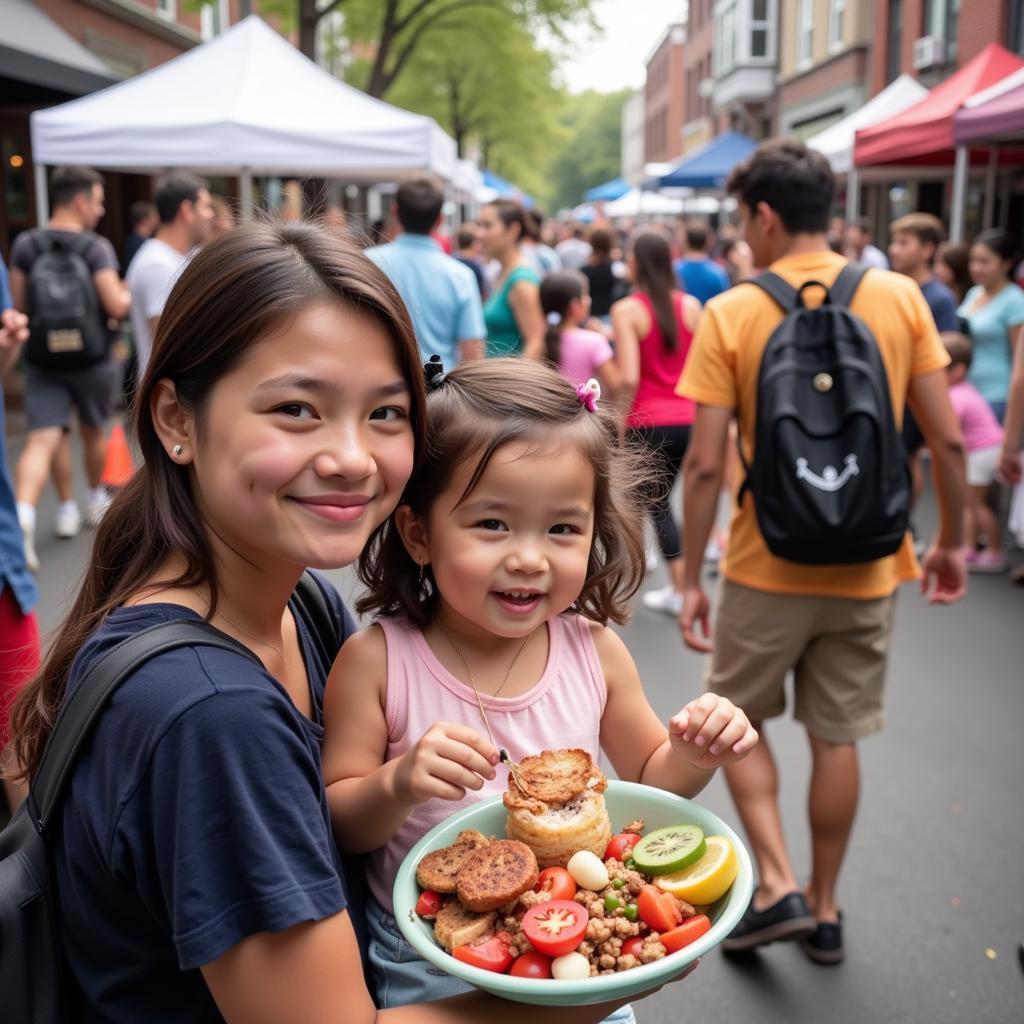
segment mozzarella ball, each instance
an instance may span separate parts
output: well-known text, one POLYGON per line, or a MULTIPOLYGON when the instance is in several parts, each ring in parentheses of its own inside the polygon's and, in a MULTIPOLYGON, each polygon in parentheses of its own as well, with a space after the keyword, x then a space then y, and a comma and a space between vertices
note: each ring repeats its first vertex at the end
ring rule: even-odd
POLYGON ((552 961, 551 970, 553 978, 560 980, 575 980, 586 979, 590 977, 590 965, 586 957, 577 952, 572 952, 556 958, 552 961))
POLYGON ((609 875, 605 864, 591 851, 583 850, 574 854, 568 862, 567 869, 577 884, 582 888, 597 892, 608 886, 609 882, 609 875))

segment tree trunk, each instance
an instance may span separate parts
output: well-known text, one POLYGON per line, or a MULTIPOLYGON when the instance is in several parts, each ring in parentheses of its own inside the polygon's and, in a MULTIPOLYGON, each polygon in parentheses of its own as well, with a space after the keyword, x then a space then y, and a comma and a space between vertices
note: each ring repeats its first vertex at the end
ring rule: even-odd
POLYGON ((382 98, 385 93, 392 83, 394 77, 388 74, 386 67, 395 37, 398 8, 397 0, 388 0, 385 10, 373 66, 367 88, 367 93, 376 98, 382 98))
POLYGON ((316 31, 320 16, 317 7, 316 0, 299 0, 299 50, 311 60, 316 61, 316 31))

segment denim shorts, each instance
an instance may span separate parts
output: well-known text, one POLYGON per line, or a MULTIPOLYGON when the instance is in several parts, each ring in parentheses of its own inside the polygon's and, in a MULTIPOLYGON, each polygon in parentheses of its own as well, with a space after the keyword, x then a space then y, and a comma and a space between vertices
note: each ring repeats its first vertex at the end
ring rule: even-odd
MULTIPOLYGON (((366 912, 369 934, 369 955, 371 976, 376 992, 379 1008, 384 1009, 441 999, 471 991, 473 987, 457 979, 422 959, 402 935, 393 916, 372 899, 367 900, 366 912)), ((637 1024, 631 1006, 625 1005, 608 1017, 603 1024, 637 1024)))

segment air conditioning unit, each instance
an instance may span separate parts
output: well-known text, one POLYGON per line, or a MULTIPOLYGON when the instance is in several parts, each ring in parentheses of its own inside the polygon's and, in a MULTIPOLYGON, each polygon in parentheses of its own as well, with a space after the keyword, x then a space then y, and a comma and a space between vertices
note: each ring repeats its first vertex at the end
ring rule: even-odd
POLYGON ((714 78, 708 77, 701 80, 698 85, 698 92, 701 98, 708 99, 712 97, 714 90, 714 78))
POLYGON ((943 38, 936 36, 925 36, 914 40, 913 45, 913 68, 919 71, 943 65, 946 59, 946 42, 943 38))

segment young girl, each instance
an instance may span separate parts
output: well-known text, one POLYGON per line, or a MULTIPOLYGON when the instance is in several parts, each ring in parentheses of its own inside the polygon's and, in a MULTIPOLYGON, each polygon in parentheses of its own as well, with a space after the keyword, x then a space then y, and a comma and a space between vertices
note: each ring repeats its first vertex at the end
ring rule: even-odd
POLYGON ((516 761, 545 749, 576 747, 607 756, 618 776, 693 797, 717 768, 746 754, 758 739, 742 711, 710 693, 687 705, 665 727, 652 710, 625 644, 606 624, 623 621, 644 572, 642 517, 635 506, 637 456, 618 444, 616 420, 594 400, 594 387, 575 388, 549 367, 520 360, 496 360, 462 366, 436 379, 428 397, 426 458, 418 465, 392 522, 361 558, 359 574, 370 590, 358 607, 380 615, 376 624, 348 640, 337 660, 328 689, 324 766, 336 836, 343 849, 371 852, 371 957, 380 998, 386 1006, 461 990, 461 983, 432 974, 401 939, 391 917, 391 888, 396 870, 417 838, 463 805, 505 791, 508 771, 497 763, 500 746, 516 761))
POLYGON ((621 375, 613 358, 613 351, 607 338, 601 332, 583 329, 582 325, 588 321, 590 313, 590 297, 586 278, 577 271, 559 271, 547 274, 540 285, 540 299, 547 323, 545 335, 545 357, 548 363, 557 369, 574 385, 578 386, 596 376, 607 399, 611 399, 621 386, 621 375))
MULTIPOLYGON (((253 657, 197 645, 156 655, 121 683, 72 769, 54 854, 60 936, 77 999, 72 1019, 175 1024, 229 1020, 257 1024, 369 1024, 380 1019, 365 985, 353 913, 339 870, 320 771, 324 683, 331 663, 289 598, 305 566, 336 568, 350 564, 393 511, 409 477, 422 432, 423 391, 415 338, 405 309, 388 279, 354 247, 315 227, 248 224, 210 244, 186 268, 168 299, 136 405, 135 431, 145 462, 103 518, 82 589, 39 675, 20 698, 13 719, 17 764, 33 774, 59 706, 81 683, 85 672, 122 640, 163 622, 205 620, 249 649, 253 657)), ((446 1005, 408 1009, 404 1022, 518 1021, 513 1005, 475 993, 446 1005)), ((334 589, 321 583, 343 636, 354 628, 334 589)), ((607 1007, 573 1011, 574 1022, 600 1021, 607 1007)), ((564 1009, 536 1019, 565 1024, 564 1009)))

